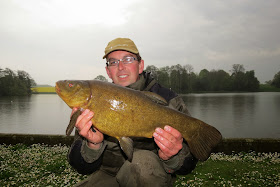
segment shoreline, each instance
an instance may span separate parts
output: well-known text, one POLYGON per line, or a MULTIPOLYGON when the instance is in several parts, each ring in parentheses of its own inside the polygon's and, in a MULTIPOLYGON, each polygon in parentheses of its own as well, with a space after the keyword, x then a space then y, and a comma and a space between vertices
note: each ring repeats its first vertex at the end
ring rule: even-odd
MULTIPOLYGON (((252 152, 250 151, 267 153, 270 152, 276 152, 280 153, 280 139, 262 138, 224 138, 213 150, 214 153, 221 152, 228 154, 236 153, 241 152, 252 152)), ((62 144, 60 145, 65 145, 70 146, 74 140, 74 136, 58 135, 33 134, 16 134, 0 133, 0 144, 14 145, 19 143, 27 145, 38 144, 44 144, 52 146, 62 144)))

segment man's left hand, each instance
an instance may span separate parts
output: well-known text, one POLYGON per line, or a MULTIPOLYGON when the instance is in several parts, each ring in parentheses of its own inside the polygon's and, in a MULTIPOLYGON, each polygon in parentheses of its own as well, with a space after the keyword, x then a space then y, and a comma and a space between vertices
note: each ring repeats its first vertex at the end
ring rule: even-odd
POLYGON ((182 148, 182 144, 183 140, 181 133, 177 130, 169 126, 165 126, 164 129, 160 128, 156 128, 155 132, 153 134, 154 140, 160 149, 158 153, 160 158, 164 160, 168 160, 169 159, 173 156, 177 154, 182 148))

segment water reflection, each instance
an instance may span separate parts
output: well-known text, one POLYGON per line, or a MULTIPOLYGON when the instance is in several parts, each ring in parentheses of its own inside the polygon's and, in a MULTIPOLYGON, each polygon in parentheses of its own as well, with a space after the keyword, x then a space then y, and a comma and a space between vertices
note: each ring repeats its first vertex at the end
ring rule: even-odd
MULTIPOLYGON (((223 137, 230 138, 280 138, 280 120, 279 116, 280 106, 280 93, 225 93, 221 94, 191 94, 182 96, 192 116, 202 120, 216 127, 222 133, 223 137)), ((69 120, 71 109, 56 95, 33 95, 30 97, 0 97, 0 133, 16 133, 39 134, 65 134, 65 130, 69 120)))
POLYGON ((224 137, 247 138, 280 138, 279 134, 280 134, 278 125, 280 121, 278 118, 278 114, 274 113, 280 111, 280 93, 224 93, 220 94, 196 94, 184 95, 183 98, 187 105, 190 112, 193 116, 202 120, 214 126, 221 131, 224 137), (268 98, 279 98, 273 102, 268 100, 268 98), (270 110, 266 109, 270 106, 270 110))
POLYGON ((49 95, 33 95, 29 97, 0 97, 0 120, 1 122, 0 127, 1 133, 16 133, 39 134, 64 134, 65 129, 69 120, 71 110, 63 102, 57 95, 49 95))
POLYGON ((232 113, 234 121, 234 125, 238 127, 239 126, 244 125, 244 123, 242 122, 246 121, 248 125, 250 125, 251 117, 255 115, 255 95, 251 95, 236 95, 232 97, 232 113))

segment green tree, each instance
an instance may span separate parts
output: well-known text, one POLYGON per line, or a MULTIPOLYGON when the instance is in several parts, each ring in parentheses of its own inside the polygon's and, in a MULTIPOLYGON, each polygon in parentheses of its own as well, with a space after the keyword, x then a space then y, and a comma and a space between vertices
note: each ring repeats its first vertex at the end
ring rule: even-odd
POLYGON ((34 80, 33 80, 27 72, 23 71, 17 71, 17 74, 10 69, 8 68, 4 69, 6 70, 0 69, 0 95, 4 96, 21 95, 30 95, 31 93, 31 86, 36 84, 34 80))
POLYGON ((95 78, 94 79, 94 80, 98 80, 106 82, 108 82, 108 81, 103 75, 99 75, 95 78))
POLYGON ((147 72, 151 72, 151 74, 154 78, 154 79, 158 81, 158 74, 159 70, 156 66, 152 65, 150 65, 146 67, 145 71, 147 72))
POLYGON ((232 87, 234 91, 258 91, 259 87, 259 82, 257 78, 256 79, 255 74, 253 70, 245 72, 245 67, 244 69, 243 65, 238 64, 234 64, 233 66, 231 78, 232 78, 232 87))
POLYGON ((210 90, 210 85, 209 74, 210 72, 206 69, 202 69, 204 70, 201 70, 198 76, 198 80, 196 85, 195 88, 196 91, 206 91, 210 90))
POLYGON ((258 80, 255 76, 255 74, 254 70, 250 70, 252 71, 246 71, 245 75, 246 91, 253 91, 251 92, 257 91, 259 90, 259 86, 260 84, 258 80))
POLYGON ((170 78, 169 74, 170 70, 168 66, 166 67, 160 68, 157 73, 158 81, 161 85, 167 88, 171 88, 170 83, 170 78))
POLYGON ((274 87, 280 88, 280 71, 277 73, 276 73, 271 83, 271 85, 276 86, 274 87))
POLYGON ((244 73, 245 71, 245 69, 243 65, 239 64, 233 64, 232 69, 231 71, 233 75, 240 73, 244 73))
POLYGON ((235 91, 245 91, 246 89, 246 82, 244 81, 245 79, 245 69, 243 65, 238 64, 234 64, 231 71, 232 73, 231 77, 232 79, 232 89, 235 91))

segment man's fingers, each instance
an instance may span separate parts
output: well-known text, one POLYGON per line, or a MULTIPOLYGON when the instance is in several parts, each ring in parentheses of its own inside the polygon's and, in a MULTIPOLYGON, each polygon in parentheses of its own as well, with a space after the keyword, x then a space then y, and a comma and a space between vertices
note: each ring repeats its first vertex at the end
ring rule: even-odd
POLYGON ((76 123, 76 127, 80 130, 82 130, 85 125, 88 121, 90 121, 94 114, 91 110, 90 112, 88 109, 84 111, 78 118, 76 123))
POLYGON ((89 136, 88 135, 88 133, 92 125, 92 121, 88 121, 80 131, 79 134, 85 137, 89 136))
POLYGON ((182 139, 182 136, 180 132, 174 128, 170 126, 166 125, 164 128, 165 131, 167 132, 171 135, 173 135, 171 136, 176 138, 176 140, 174 141, 182 139))

